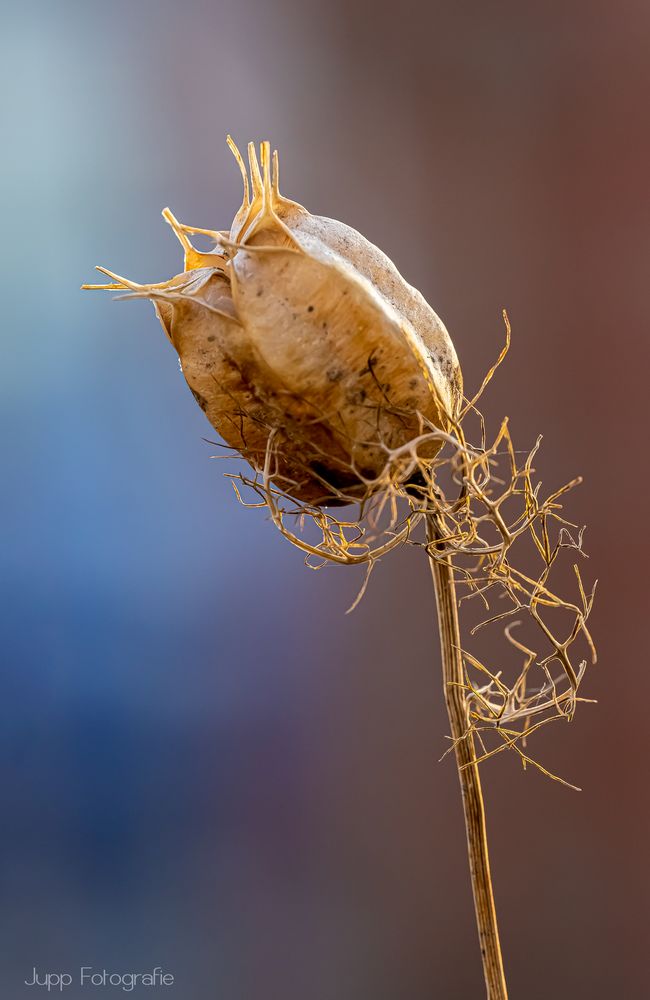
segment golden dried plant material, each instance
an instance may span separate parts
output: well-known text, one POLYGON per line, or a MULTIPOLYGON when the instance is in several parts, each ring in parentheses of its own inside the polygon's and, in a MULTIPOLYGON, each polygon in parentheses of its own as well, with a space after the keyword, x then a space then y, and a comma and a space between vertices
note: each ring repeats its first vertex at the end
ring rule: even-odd
POLYGON ((271 158, 268 142, 261 145, 261 169, 254 146, 249 145, 249 173, 235 144, 228 140, 243 177, 244 198, 228 232, 182 226, 167 208, 163 213, 185 250, 185 270, 164 283, 141 285, 99 268, 115 281, 101 286, 152 300, 195 398, 226 443, 253 467, 253 473, 228 474, 242 504, 267 510, 280 533, 304 553, 308 565, 365 565, 366 575, 353 608, 364 593, 373 566, 393 548, 410 543, 425 551, 432 571, 439 625, 443 687, 462 795, 474 902, 488 1000, 508 1000, 492 886, 479 765, 505 751, 565 784, 528 753, 528 741, 551 721, 570 721, 585 698, 579 693, 588 662, 597 658, 588 625, 595 592, 584 587, 581 571, 583 529, 564 518, 563 501, 579 477, 544 496, 533 465, 541 438, 528 453, 515 450, 506 419, 489 445, 485 422, 476 405, 508 351, 511 330, 505 311, 506 343, 475 395, 465 400, 456 353, 442 322, 381 251, 344 224, 316 216, 279 194, 277 153, 271 158), (504 632, 506 654, 490 667, 461 640, 459 605, 478 618, 467 638, 493 627, 504 632), (556 567, 567 554, 574 559, 576 593, 567 599, 556 590, 556 567), (190 243, 191 233, 212 237, 215 249, 202 253, 190 243), (355 512, 328 509, 359 500, 355 512))
MULTIPOLYGON (((418 291, 405 281, 389 258, 354 229, 334 220, 316 216, 279 193, 277 152, 271 159, 269 142, 261 143, 259 163, 253 143, 248 146, 250 178, 238 148, 228 140, 245 182, 243 201, 228 232, 182 226, 167 208, 163 213, 185 249, 185 271, 166 282, 141 286, 99 268, 117 280, 115 284, 89 287, 121 288, 152 300, 164 329, 177 352, 186 381, 211 424, 228 444, 242 454, 256 470, 262 470, 271 440, 275 453, 273 480, 284 492, 313 506, 341 504, 362 498, 382 487, 389 455, 427 430, 450 428, 460 413, 463 381, 453 344, 441 320, 418 291), (215 252, 201 253, 190 243, 189 233, 211 236, 215 252)), ((419 458, 433 458, 440 445, 435 439, 423 436, 419 458)))

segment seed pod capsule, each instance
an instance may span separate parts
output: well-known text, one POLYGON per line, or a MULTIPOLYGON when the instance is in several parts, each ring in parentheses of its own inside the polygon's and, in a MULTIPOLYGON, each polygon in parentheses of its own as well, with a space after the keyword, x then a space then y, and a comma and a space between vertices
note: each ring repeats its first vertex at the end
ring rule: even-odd
MULTIPOLYGON (((248 144, 250 179, 239 150, 229 136, 228 143, 240 167, 244 184, 244 198, 228 232, 205 230, 181 225, 167 208, 163 213, 185 249, 185 272, 156 285, 139 285, 99 268, 117 280, 115 284, 89 287, 126 288, 130 297, 149 297, 179 358, 185 379, 206 416, 225 441, 259 470, 273 453, 271 476, 276 486, 300 501, 320 507, 354 501, 380 487, 391 453, 432 427, 446 429, 460 411, 463 381, 454 347, 444 325, 419 292, 407 283, 387 256, 355 230, 334 220, 316 216, 279 193, 277 152, 271 159, 269 142, 261 143, 259 164, 254 144, 248 144), (215 252, 199 253, 189 241, 189 233, 207 234, 215 240, 215 252)), ((439 446, 430 440, 419 448, 419 457, 432 458, 439 446)))

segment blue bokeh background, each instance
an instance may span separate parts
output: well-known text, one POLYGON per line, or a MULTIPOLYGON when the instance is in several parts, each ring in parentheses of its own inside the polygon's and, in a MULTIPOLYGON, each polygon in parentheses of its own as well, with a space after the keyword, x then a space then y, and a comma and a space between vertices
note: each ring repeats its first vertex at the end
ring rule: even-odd
POLYGON ((544 480, 556 484, 582 471, 588 483, 571 512, 591 525, 588 546, 603 587, 596 623, 602 662, 588 692, 602 703, 541 743, 545 762, 586 788, 578 797, 501 757, 485 768, 498 900, 513 998, 642 997, 647 993, 647 793, 639 784, 648 691, 644 649, 643 537, 625 547, 619 529, 642 523, 644 469, 633 473, 647 369, 648 7, 644 4, 448 4, 199 0, 96 3, 30 1, 2 5, 2 348, 0 412, 3 426, 1 594, 3 625, 0 725, 2 932, 0 992, 12 1000, 36 993, 22 985, 33 969, 143 971, 158 964, 174 973, 182 1000, 464 1000, 482 993, 455 771, 436 762, 445 747, 432 598, 425 562, 412 550, 382 562, 359 609, 345 616, 361 580, 355 571, 311 573, 261 514, 239 507, 206 438, 212 436, 149 305, 78 291, 97 262, 140 280, 161 280, 180 269, 179 248, 159 214, 167 204, 186 222, 224 229, 240 201, 240 179, 223 139, 270 138, 281 152, 283 190, 318 213, 346 220, 384 248, 441 313, 453 334, 469 385, 477 385, 501 343, 500 308, 507 303, 516 333, 512 354, 486 405, 494 421, 507 412, 525 445, 545 429, 544 480))

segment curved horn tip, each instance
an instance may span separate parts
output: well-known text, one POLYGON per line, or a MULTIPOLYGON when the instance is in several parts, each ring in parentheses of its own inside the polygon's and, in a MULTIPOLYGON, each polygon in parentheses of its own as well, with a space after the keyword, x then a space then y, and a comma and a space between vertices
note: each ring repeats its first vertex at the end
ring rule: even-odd
POLYGON ((278 150, 274 149, 272 157, 272 181, 273 191, 276 198, 280 196, 279 187, 279 159, 278 150))
POLYGON ((231 135, 228 133, 226 136, 226 142, 229 148, 233 154, 238 160, 241 156, 241 155, 238 147, 231 135))
POLYGON ((243 207, 247 207, 250 203, 249 182, 247 171, 240 150, 229 133, 226 138, 227 144, 239 167, 242 178, 244 189, 243 207))
POLYGON ((265 141, 260 144, 260 155, 263 177, 263 183, 265 196, 268 200, 269 208, 272 203, 272 190, 271 167, 271 151, 270 142, 265 141))
POLYGON ((261 195, 263 189, 262 180, 257 154, 254 142, 248 142, 248 155, 253 185, 253 193, 257 196, 261 195))

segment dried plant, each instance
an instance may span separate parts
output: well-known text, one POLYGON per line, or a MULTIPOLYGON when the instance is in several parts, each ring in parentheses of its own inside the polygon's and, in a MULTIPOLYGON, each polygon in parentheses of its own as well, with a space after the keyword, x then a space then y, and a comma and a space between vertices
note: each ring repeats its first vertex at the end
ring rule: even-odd
POLYGON ((491 881, 479 765, 505 750, 559 782, 529 751, 529 739, 549 722, 573 719, 587 662, 596 660, 588 623, 595 590, 586 591, 580 571, 583 530, 563 517, 563 497, 581 480, 575 479, 543 497, 533 463, 542 439, 526 454, 516 451, 505 419, 491 444, 477 403, 510 348, 510 325, 505 311, 506 343, 475 396, 465 398, 456 353, 441 320, 380 251, 343 224, 314 216, 279 194, 277 155, 262 143, 260 172, 254 147, 249 146, 251 184, 237 147, 229 140, 244 178, 244 199, 229 232, 184 227, 167 208, 163 214, 185 248, 185 271, 164 283, 141 285, 99 268, 115 282, 85 287, 116 289, 152 300, 165 331, 176 348, 193 395, 226 442, 225 456, 240 456, 253 471, 227 472, 242 505, 266 510, 282 535, 305 554, 307 564, 317 570, 329 564, 364 566, 366 574, 353 608, 364 594, 372 569, 392 550, 407 543, 425 550, 431 568, 437 603, 445 700, 463 797, 472 882, 487 994, 494 1000, 507 996, 491 881), (502 630, 505 646, 500 663, 488 664, 461 641, 458 608, 470 604, 482 610, 469 632, 469 639, 489 626, 502 630), (569 598, 558 594, 562 556, 573 557, 574 593, 569 598), (193 232, 211 236, 215 249, 201 254, 188 239, 193 232))

